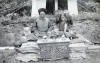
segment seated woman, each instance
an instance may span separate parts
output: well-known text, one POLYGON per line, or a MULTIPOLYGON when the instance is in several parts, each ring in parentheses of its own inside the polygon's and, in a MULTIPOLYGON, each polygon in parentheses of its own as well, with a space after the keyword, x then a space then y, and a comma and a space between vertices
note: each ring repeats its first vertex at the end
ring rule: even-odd
POLYGON ((36 19, 34 29, 35 27, 34 32, 37 33, 46 33, 52 30, 51 24, 49 19, 47 18, 46 17, 46 10, 43 8, 42 8, 38 10, 39 14, 39 17, 36 19))
POLYGON ((62 36, 64 36, 69 37, 70 35, 69 31, 70 33, 69 29, 71 28, 68 26, 72 25, 72 23, 71 18, 64 13, 65 14, 60 14, 60 15, 59 19, 56 20, 56 24, 55 29, 59 31, 58 33, 62 34, 62 36))
POLYGON ((56 18, 56 24, 60 32, 61 31, 66 31, 64 32, 68 31, 69 31, 69 30, 73 24, 72 19, 72 18, 69 14, 68 10, 65 10, 64 13, 60 14, 59 18, 56 18))
POLYGON ((66 11, 65 9, 64 14, 67 20, 68 30, 72 27, 73 23, 72 18, 69 13, 67 9, 66 11))
POLYGON ((67 29, 67 19, 66 19, 64 14, 61 14, 58 21, 57 19, 56 22, 56 26, 59 31, 66 31, 67 29))

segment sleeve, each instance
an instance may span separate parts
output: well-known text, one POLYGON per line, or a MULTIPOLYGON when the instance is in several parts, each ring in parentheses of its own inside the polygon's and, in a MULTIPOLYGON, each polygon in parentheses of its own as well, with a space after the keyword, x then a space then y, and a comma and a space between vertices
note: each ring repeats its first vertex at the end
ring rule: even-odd
POLYGON ((37 20, 34 20, 31 30, 33 32, 37 30, 37 20))
POLYGON ((48 23, 48 27, 49 29, 52 25, 49 19, 48 23))
POLYGON ((68 27, 67 23, 65 23, 64 27, 64 31, 65 33, 68 29, 68 27))
POLYGON ((71 16, 69 17, 70 21, 70 25, 73 25, 72 17, 71 16))
POLYGON ((54 30, 59 31, 59 29, 57 25, 58 24, 54 24, 54 30))
POLYGON ((48 31, 54 30, 53 29, 53 25, 54 25, 48 18, 48 29, 49 27, 48 31))

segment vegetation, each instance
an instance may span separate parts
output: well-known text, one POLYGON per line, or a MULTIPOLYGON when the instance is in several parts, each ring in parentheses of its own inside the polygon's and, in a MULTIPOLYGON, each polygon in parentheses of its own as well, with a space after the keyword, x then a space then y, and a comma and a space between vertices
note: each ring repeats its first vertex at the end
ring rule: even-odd
POLYGON ((13 13, 19 10, 23 7, 27 5, 28 6, 31 6, 30 2, 29 1, 31 0, 1 0, 0 3, 0 15, 6 15, 10 13, 13 13), (28 1, 28 5, 27 3, 28 1), (29 4, 30 4, 30 5, 29 5, 29 4))

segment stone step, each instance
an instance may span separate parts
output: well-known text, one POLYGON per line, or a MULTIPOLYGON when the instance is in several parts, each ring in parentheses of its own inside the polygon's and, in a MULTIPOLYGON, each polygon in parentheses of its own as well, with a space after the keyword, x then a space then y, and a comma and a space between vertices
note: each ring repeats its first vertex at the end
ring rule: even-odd
POLYGON ((4 50, 8 49, 9 50, 13 50, 15 48, 13 47, 8 46, 6 47, 0 47, 0 50, 4 50))
POLYGON ((73 52, 76 53, 82 53, 87 51, 87 49, 85 48, 73 49, 70 48, 70 52, 73 53, 73 52))
POLYGON ((70 44, 69 47, 73 48, 77 47, 75 48, 82 47, 88 47, 84 44, 86 43, 73 43, 75 44, 70 44))
POLYGON ((89 45, 88 48, 89 50, 96 49, 100 49, 100 45, 89 45))
POLYGON ((98 45, 89 45, 88 47, 88 51, 86 52, 100 52, 100 46, 98 45))
POLYGON ((75 59, 79 58, 77 59, 81 58, 79 59, 83 58, 87 58, 87 57, 86 53, 70 53, 69 56, 70 54, 70 58, 77 58, 75 59))

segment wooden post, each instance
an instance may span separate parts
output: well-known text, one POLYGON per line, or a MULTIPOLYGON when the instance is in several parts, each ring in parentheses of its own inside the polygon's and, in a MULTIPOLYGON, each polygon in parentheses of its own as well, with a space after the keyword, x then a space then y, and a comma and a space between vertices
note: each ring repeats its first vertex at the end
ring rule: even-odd
POLYGON ((37 15, 38 15, 38 11, 36 7, 36 3, 38 3, 36 1, 38 0, 32 0, 32 10, 31 17, 33 17, 37 15))
POLYGON ((77 0, 68 0, 68 10, 71 15, 78 15, 78 11, 77 0))
POLYGON ((58 10, 58 0, 55 0, 55 10, 58 10))

